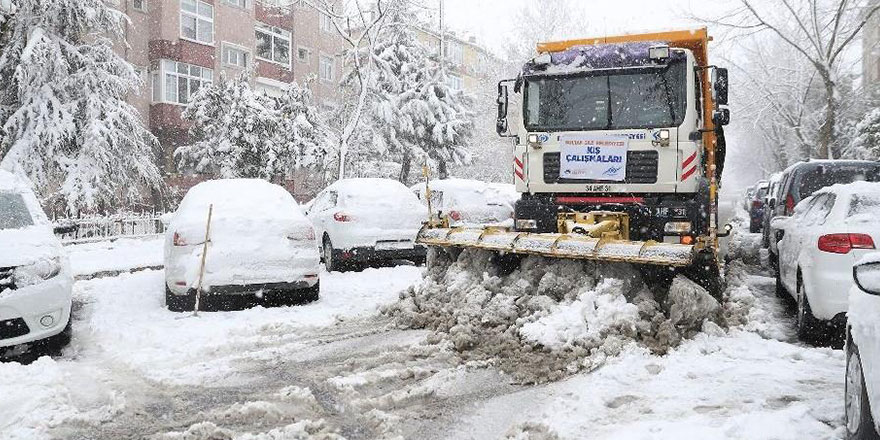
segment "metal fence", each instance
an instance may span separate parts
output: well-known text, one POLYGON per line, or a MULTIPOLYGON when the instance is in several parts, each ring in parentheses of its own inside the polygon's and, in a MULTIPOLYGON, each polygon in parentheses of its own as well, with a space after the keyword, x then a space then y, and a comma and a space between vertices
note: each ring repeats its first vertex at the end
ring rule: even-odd
POLYGON ((55 219, 55 226, 75 226, 71 231, 57 234, 63 244, 75 244, 101 241, 127 237, 148 237, 163 234, 165 230, 160 213, 126 213, 106 216, 93 216, 70 219, 55 219))

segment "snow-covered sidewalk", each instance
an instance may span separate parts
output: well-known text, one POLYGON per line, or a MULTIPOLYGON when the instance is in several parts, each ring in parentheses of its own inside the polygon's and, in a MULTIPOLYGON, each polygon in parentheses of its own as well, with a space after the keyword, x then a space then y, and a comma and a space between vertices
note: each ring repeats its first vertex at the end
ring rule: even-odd
POLYGON ((71 245, 64 247, 68 254, 74 276, 81 278, 105 274, 115 274, 120 272, 150 268, 161 268, 163 261, 163 248, 164 236, 156 236, 140 238, 122 238, 111 241, 104 241, 71 245))

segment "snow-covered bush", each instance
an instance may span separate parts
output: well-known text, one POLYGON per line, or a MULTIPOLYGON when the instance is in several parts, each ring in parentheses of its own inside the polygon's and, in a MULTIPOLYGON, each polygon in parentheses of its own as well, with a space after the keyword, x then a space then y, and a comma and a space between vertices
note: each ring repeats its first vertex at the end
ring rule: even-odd
POLYGON ((850 156, 854 158, 867 159, 875 160, 880 158, 880 108, 876 108, 867 114, 855 127, 855 137, 852 142, 849 149, 850 156))
POLYGON ((466 249, 455 259, 447 253, 431 251, 430 266, 422 285, 401 294, 401 301, 385 310, 404 326, 434 330, 433 338, 449 340, 463 360, 490 360, 522 382, 539 382, 555 380, 578 371, 594 369, 629 346, 642 346, 656 353, 663 353, 707 326, 717 328, 713 321, 721 322, 722 308, 706 291, 685 278, 677 277, 667 290, 651 292, 636 269, 626 265, 607 265, 571 260, 554 260, 527 256, 511 274, 503 274, 491 253, 466 249))
POLYGON ((328 136, 325 126, 320 121, 309 91, 293 82, 282 97, 275 98, 253 90, 244 75, 234 80, 225 80, 200 88, 193 96, 182 117, 194 121, 190 133, 195 143, 178 148, 175 153, 181 169, 226 178, 261 178, 269 180, 288 177, 296 167, 315 165, 327 154, 328 136))
POLYGON ((0 167, 29 176, 42 198, 72 214, 82 211, 136 203, 164 188, 155 159, 159 144, 142 123, 138 111, 124 100, 143 85, 132 65, 113 50, 113 39, 122 39, 127 17, 101 0, 14 0, 2 0, 7 19, 0 27, 0 125, 0 151, 3 155, 0 167))

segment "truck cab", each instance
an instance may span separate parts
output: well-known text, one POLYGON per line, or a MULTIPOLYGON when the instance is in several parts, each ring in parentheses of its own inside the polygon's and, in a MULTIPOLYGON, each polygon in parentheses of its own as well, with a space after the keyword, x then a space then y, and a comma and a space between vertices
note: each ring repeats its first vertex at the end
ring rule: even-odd
POLYGON ((499 134, 515 139, 513 164, 515 184, 522 196, 515 208, 516 230, 532 232, 557 232, 557 218, 561 212, 624 211, 630 218, 630 240, 691 244, 714 227, 715 152, 724 143, 720 126, 726 124, 730 113, 714 104, 726 104, 726 70, 715 68, 714 88, 710 88, 705 46, 677 45, 675 39, 664 40, 661 33, 608 42, 589 41, 543 44, 539 55, 526 63, 517 79, 499 83, 499 134), (508 117, 506 108, 511 86, 522 111, 508 117))

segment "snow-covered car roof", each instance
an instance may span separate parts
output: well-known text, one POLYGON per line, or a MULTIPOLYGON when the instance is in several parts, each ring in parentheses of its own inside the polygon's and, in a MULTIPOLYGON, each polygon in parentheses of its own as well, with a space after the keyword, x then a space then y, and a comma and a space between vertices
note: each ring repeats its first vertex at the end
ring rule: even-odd
POLYGON ((288 207, 294 207, 298 206, 297 202, 287 190, 279 186, 260 179, 222 179, 203 182, 198 184, 189 190, 182 202, 177 212, 205 208, 212 203, 219 210, 222 206, 222 212, 231 213, 245 213, 257 215, 261 213, 272 212, 274 217, 304 217, 299 209, 282 209, 288 207), (261 209, 257 213, 254 209, 261 209))
POLYGON ((815 197, 821 194, 830 193, 840 196, 862 195, 869 196, 873 196, 880 199, 880 182, 857 181, 852 183, 842 184, 837 184, 822 188, 813 193, 811 197, 815 197))
POLYGON ((327 188, 344 194, 369 196, 371 195, 384 196, 401 192, 411 194, 411 192, 401 183, 395 180, 378 178, 351 178, 339 180, 331 185, 327 188))

